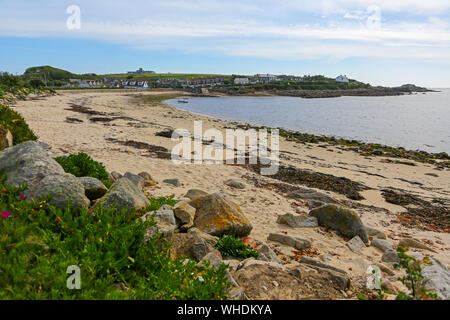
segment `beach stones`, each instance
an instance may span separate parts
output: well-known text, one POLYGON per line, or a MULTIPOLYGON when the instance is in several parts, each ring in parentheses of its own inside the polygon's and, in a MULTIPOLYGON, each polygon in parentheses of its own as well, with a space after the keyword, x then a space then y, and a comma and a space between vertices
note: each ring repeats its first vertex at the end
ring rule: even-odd
POLYGON ((100 198, 104 195, 105 195, 108 190, 107 188, 102 182, 95 178, 91 177, 80 177, 79 180, 81 182, 84 187, 86 197, 91 200, 95 200, 100 198))
POLYGON ((343 235, 352 238, 355 236, 359 236, 364 243, 368 243, 369 241, 367 233, 361 220, 355 211, 338 205, 332 204, 329 204, 316 208, 310 211, 309 216, 317 218, 320 226, 328 227, 339 232, 343 235))
POLYGON ((115 182, 111 187, 109 191, 96 203, 95 207, 101 204, 104 209, 110 209, 114 207, 119 210, 126 209, 130 211, 134 209, 139 210, 147 207, 150 205, 150 201, 142 191, 138 187, 134 182, 127 178, 123 177, 115 182))
POLYGON ((250 222, 245 216, 240 207, 222 194, 218 193, 214 193, 196 199, 189 202, 189 205, 196 209, 196 213, 194 222, 194 226, 206 233, 216 236, 231 235, 239 237, 243 237, 249 235, 252 229, 252 226, 250 222))
POLYGON ((153 180, 153 179, 149 173, 145 172, 140 172, 138 175, 144 179, 144 187, 151 187, 157 185, 157 182, 153 180))
POLYGON ((378 239, 386 239, 387 237, 385 233, 377 229, 371 227, 365 226, 366 231, 368 235, 374 237, 378 239))
POLYGON ((392 245, 389 241, 382 239, 375 239, 371 241, 371 246, 375 247, 383 252, 387 251, 388 250, 393 250, 393 246, 392 245))
POLYGON ((130 172, 126 172, 124 175, 124 177, 128 179, 134 183, 135 183, 137 187, 141 190, 144 188, 144 178, 141 177, 141 176, 134 174, 130 172))
POLYGON ((423 278, 420 283, 423 288, 427 290, 434 291, 441 299, 446 300, 450 300, 450 272, 446 266, 439 261, 432 258, 428 258, 428 263, 421 264, 423 278))
POLYGON ((278 233, 270 233, 268 237, 268 240, 276 242, 295 248, 299 250, 311 248, 311 241, 308 239, 296 236, 292 236, 278 233))
POLYGON ((163 182, 174 186, 177 187, 181 186, 180 180, 176 178, 172 179, 167 179, 163 180, 163 182))
POLYGON ((245 189, 245 185, 242 181, 235 179, 229 179, 225 181, 224 184, 232 188, 239 189, 245 189))
POLYGON ((185 229, 187 229, 192 226, 193 226, 195 214, 196 214, 196 209, 190 205, 185 201, 181 201, 174 205, 173 211, 175 215, 175 217, 179 219, 185 229))
POLYGON ((185 195, 184 197, 187 198, 191 200, 195 200, 204 196, 208 195, 208 193, 202 190, 198 189, 190 189, 185 195))
POLYGON ((397 252, 392 249, 387 249, 383 254, 381 260, 384 262, 392 263, 396 263, 400 261, 400 259, 398 256, 397 252))
POLYGON ((291 213, 288 213, 284 215, 279 215, 277 219, 277 223, 289 225, 290 227, 307 228, 311 228, 318 227, 318 221, 316 217, 312 217, 300 215, 295 215, 291 213))
POLYGON ((352 252, 359 254, 361 254, 363 249, 366 247, 366 246, 363 241, 358 237, 360 236, 356 236, 349 240, 346 245, 352 252))

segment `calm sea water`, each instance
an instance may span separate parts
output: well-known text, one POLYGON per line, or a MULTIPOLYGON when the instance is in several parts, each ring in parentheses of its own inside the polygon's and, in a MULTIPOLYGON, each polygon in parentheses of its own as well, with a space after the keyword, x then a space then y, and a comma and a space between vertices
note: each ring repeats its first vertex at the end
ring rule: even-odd
POLYGON ((190 98, 188 103, 179 103, 177 99, 166 100, 166 104, 188 111, 223 119, 273 127, 277 127, 320 135, 332 136, 394 146, 401 146, 408 149, 450 153, 450 89, 438 89, 442 92, 389 97, 348 97, 317 99, 305 99, 293 97, 223 97, 213 98, 201 97, 190 98))

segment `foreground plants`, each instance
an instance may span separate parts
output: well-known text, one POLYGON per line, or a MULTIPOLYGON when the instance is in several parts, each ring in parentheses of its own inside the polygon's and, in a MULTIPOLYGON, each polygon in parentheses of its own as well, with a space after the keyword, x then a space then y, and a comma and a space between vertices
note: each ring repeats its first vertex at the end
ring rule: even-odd
POLYGON ((259 255, 258 251, 253 250, 250 246, 244 244, 242 240, 228 235, 225 235, 220 238, 217 243, 215 247, 224 257, 230 256, 233 257, 244 259, 252 257, 256 259, 259 255))
MULTIPOLYGON (((51 206, 45 201, 25 202, 22 192, 26 188, 13 188, 4 184, 5 179, 3 175, 0 179, 0 299, 196 299, 225 299, 227 290, 230 285, 226 277, 226 266, 222 264, 217 272, 191 261, 186 263, 183 259, 171 260, 169 253, 170 244, 161 246, 161 239, 149 239, 147 243, 143 243, 145 230, 155 225, 154 221, 140 221, 139 214, 123 211, 98 209, 93 214, 86 211, 76 212, 68 205, 64 211, 51 206), (67 288, 67 269, 70 265, 80 267, 81 290, 67 288)), ((164 200, 151 201, 157 206, 164 204, 164 200)))

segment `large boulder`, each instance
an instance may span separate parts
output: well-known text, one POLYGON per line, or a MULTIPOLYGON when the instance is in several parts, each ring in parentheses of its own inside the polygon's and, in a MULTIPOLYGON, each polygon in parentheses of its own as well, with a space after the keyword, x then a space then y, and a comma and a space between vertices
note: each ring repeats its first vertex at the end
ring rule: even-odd
POLYGON ((217 250, 203 239, 196 235, 187 233, 179 233, 173 235, 172 240, 173 243, 170 249, 171 258, 175 259, 179 258, 184 257, 194 260, 198 262, 202 260, 208 253, 213 253, 222 259, 222 256, 218 250, 217 250))
POLYGON ((421 285, 424 289, 433 291, 442 299, 446 300, 450 300, 450 272, 446 266, 439 261, 432 258, 428 258, 430 263, 425 263, 421 265, 422 269, 422 274, 424 277, 421 281, 421 285))
POLYGON ((310 211, 309 215, 318 219, 319 225, 330 228, 339 232, 343 235, 352 238, 355 236, 359 236, 362 241, 367 244, 369 241, 368 237, 367 232, 361 220, 355 211, 338 205, 332 204, 329 204, 316 208, 310 211))
POLYGON ((86 197, 90 199, 91 200, 95 200, 100 198, 105 195, 108 190, 107 188, 102 182, 95 178, 91 177, 80 177, 79 180, 82 184, 84 187, 86 197))
POLYGON ((109 191, 96 203, 95 207, 101 205, 105 209, 109 209, 115 206, 119 210, 126 209, 130 211, 134 209, 138 210, 146 208, 150 205, 150 201, 146 196, 138 187, 135 182, 132 181, 127 178, 123 177, 115 182, 111 187, 109 191))
POLYGON ((60 208, 65 208, 69 200, 73 208, 80 209, 88 207, 90 203, 89 199, 85 195, 84 187, 76 177, 70 174, 62 174, 60 175, 48 175, 36 184, 33 185, 25 191, 25 195, 27 199, 36 200, 46 197, 50 195, 52 199, 48 202, 54 206, 60 208))
POLYGON ((7 175, 6 184, 14 186, 27 185, 27 189, 25 195, 27 199, 37 200, 50 195, 51 199, 50 204, 60 208, 65 208, 69 200, 75 209, 81 209, 88 206, 90 203, 89 199, 85 196, 85 191, 83 185, 77 178, 70 174, 65 173, 63 169, 58 163, 48 156, 48 154, 37 142, 28 142, 6 149, 0 153, 0 171, 7 175))
POLYGON ((6 129, 1 126, 0 127, 0 151, 13 145, 13 137, 11 133, 8 129, 6 129))
POLYGON ((220 193, 214 193, 189 202, 190 205, 196 209, 196 213, 194 222, 194 226, 203 231, 214 236, 231 235, 241 237, 249 235, 252 229, 252 226, 249 220, 247 219, 239 206, 220 193))
POLYGON ((196 212, 196 209, 190 205, 189 204, 188 202, 184 201, 179 201, 174 207, 173 211, 175 215, 175 217, 179 219, 184 229, 188 229, 193 226, 195 216, 196 212))

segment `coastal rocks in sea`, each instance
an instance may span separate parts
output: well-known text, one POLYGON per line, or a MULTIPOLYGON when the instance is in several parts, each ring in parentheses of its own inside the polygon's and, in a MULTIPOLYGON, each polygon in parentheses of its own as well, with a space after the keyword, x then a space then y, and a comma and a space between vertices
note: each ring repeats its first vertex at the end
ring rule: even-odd
POLYGON ((27 185, 27 189, 25 195, 27 199, 38 199, 51 195, 52 198, 50 204, 60 208, 65 208, 69 199, 75 209, 81 209, 88 206, 90 203, 89 199, 85 196, 84 187, 77 178, 70 174, 65 173, 63 169, 56 161, 49 157, 47 152, 37 142, 27 142, 8 148, 0 152, 0 171, 7 175, 6 184, 17 187, 23 185, 27 185))
POLYGON ((321 207, 314 209, 310 211, 309 216, 316 217, 318 220, 319 225, 323 226, 328 227, 339 232, 343 235, 349 237, 359 236, 364 243, 368 243, 369 241, 366 230, 361 220, 355 211, 338 205, 332 204, 328 204, 321 207))
POLYGON ((242 181, 235 179, 229 179, 225 181, 224 184, 232 188, 239 189, 245 189, 245 185, 242 181))
POLYGON ((437 252, 426 245, 417 240, 410 238, 404 238, 399 241, 399 246, 405 247, 409 247, 422 249, 427 250, 434 252, 437 252))
POLYGON ((371 241, 371 246, 372 246, 382 251, 382 252, 386 252, 388 250, 393 250, 393 246, 392 245, 388 240, 380 239, 375 239, 371 241))
POLYGON ((283 264, 283 262, 269 246, 265 244, 263 244, 257 251, 261 254, 259 255, 263 255, 266 257, 267 261, 274 262, 279 264, 283 264))
POLYGON ((268 240, 276 242, 295 248, 299 250, 307 249, 311 247, 311 240, 304 238, 296 236, 292 236, 283 234, 275 233, 270 233, 268 237, 268 240))
POLYGON ((196 213, 194 222, 194 226, 203 231, 214 236, 231 235, 239 237, 243 237, 249 235, 253 227, 248 219, 247 219, 239 206, 220 193, 214 193, 191 201, 188 204, 196 209, 196 213))
POLYGON ((108 190, 107 188, 102 182, 95 178, 91 177, 81 177, 79 178, 78 178, 84 187, 86 197, 91 200, 95 200, 100 198, 105 195, 108 190))
POLYGON ((123 177, 115 182, 111 187, 107 193, 96 203, 95 207, 101 204, 104 209, 109 209, 115 207, 119 210, 126 209, 131 212, 134 209, 139 210, 147 207, 150 205, 150 201, 142 191, 138 187, 135 183, 127 178, 123 177))
POLYGON ((387 237, 385 233, 377 229, 371 227, 365 226, 366 231, 368 235, 378 239, 387 239, 387 237))
POLYGON ((397 252, 392 249, 387 249, 383 254, 381 260, 384 262, 392 263, 396 263, 400 262, 400 258, 398 256, 397 252))
POLYGON ((432 258, 428 258, 429 263, 425 263, 421 265, 423 278, 420 283, 424 289, 434 291, 441 299, 446 300, 450 300, 450 272, 446 266, 439 261, 432 258))
POLYGON ((209 194, 208 193, 199 189, 191 189, 187 191, 187 193, 183 196, 191 200, 195 200, 197 199, 205 196, 209 194))
POLYGON ((13 137, 11 133, 8 129, 6 129, 1 126, 0 127, 0 151, 5 149, 6 148, 13 146, 13 137))
POLYGON ((170 249, 171 258, 176 259, 182 257, 186 257, 190 259, 194 260, 198 262, 202 260, 208 253, 212 252, 216 255, 222 259, 220 252, 214 248, 203 239, 193 234, 185 233, 178 233, 173 235, 171 240, 173 244, 170 249))
POLYGON ((144 188, 144 178, 141 177, 141 176, 134 174, 130 172, 126 172, 124 175, 124 177, 128 179, 134 183, 135 183, 137 187, 141 190, 144 188))
POLYGON ((157 185, 157 183, 152 177, 149 173, 145 172, 140 172, 138 175, 144 179, 144 187, 151 187, 157 185))
POLYGON ((318 221, 316 217, 305 216, 301 215, 295 215, 291 213, 288 213, 283 215, 279 215, 277 219, 277 223, 281 224, 285 224, 291 227, 296 228, 296 227, 301 228, 311 228, 318 227, 318 221))
POLYGON ((163 180, 163 182, 174 186, 177 187, 181 186, 181 183, 179 179, 177 178, 173 178, 175 179, 167 179, 163 180))
POLYGON ((195 216, 196 212, 196 209, 190 205, 185 201, 181 201, 177 203, 176 203, 173 209, 176 218, 179 219, 182 225, 182 229, 186 229, 186 230, 193 226, 195 216))
POLYGON ((352 252, 359 254, 361 254, 363 249, 366 247, 366 246, 363 241, 358 237, 360 236, 356 236, 349 240, 346 245, 352 252))
POLYGON ((82 209, 88 207, 90 203, 89 199, 85 195, 85 191, 84 187, 78 178, 70 174, 61 174, 59 175, 48 175, 25 191, 26 198, 32 200, 38 200, 51 194, 50 204, 59 208, 65 208, 69 201, 73 208, 82 209))

